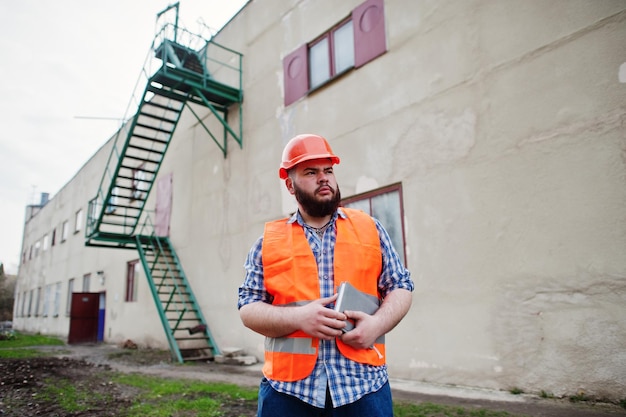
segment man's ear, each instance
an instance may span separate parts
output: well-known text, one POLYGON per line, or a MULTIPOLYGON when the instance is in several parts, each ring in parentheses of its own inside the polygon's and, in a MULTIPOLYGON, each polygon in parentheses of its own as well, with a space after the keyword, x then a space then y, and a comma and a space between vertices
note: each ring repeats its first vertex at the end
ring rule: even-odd
POLYGON ((288 190, 290 194, 294 195, 295 194, 295 190, 293 186, 293 182, 291 178, 289 176, 285 181, 285 185, 288 190))

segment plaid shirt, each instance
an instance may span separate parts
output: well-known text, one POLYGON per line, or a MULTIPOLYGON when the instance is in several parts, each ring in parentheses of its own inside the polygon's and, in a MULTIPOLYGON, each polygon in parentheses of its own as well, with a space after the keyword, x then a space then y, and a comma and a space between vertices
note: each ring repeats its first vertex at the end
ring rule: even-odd
MULTIPOLYGON (((334 340, 328 341, 320 340, 318 359, 312 373, 304 379, 293 382, 269 380, 270 385, 277 391, 294 396, 315 407, 325 408, 327 386, 335 408, 356 401, 365 395, 378 390, 388 381, 387 365, 373 366, 352 361, 341 354, 334 340)), ((339 209, 332 217, 329 227, 321 238, 305 223, 298 211, 289 219, 289 223, 297 222, 304 227, 305 235, 318 263, 320 294, 322 298, 331 296, 335 293, 334 272, 334 250, 336 239, 336 230, 335 223, 338 216, 346 218, 345 212, 339 209)), ((383 297, 393 290, 400 288, 413 291, 414 287, 409 272, 402 264, 397 253, 393 247, 389 236, 378 220, 374 219, 380 239, 382 255, 382 271, 378 284, 379 292, 383 297)), ((271 303, 271 299, 264 286, 262 255, 262 237, 252 246, 245 263, 246 277, 239 289, 238 307, 258 301, 271 303)))

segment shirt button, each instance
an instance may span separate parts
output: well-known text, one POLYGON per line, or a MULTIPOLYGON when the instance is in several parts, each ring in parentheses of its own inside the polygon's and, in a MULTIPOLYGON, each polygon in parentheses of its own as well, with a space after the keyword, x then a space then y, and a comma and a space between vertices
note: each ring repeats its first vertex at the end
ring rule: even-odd
POLYGON ((326 280, 328 279, 328 275, 323 275, 323 279, 326 280))

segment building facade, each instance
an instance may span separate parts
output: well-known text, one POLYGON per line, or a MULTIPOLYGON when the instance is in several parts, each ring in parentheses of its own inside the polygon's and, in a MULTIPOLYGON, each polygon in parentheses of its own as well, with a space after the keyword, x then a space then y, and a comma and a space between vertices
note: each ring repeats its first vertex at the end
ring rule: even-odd
MULTIPOLYGON (((248 2, 214 39, 243 55, 242 145, 229 139, 226 157, 191 111, 183 111, 156 179, 169 181, 171 198, 165 234, 169 236, 214 339, 220 347, 237 346, 262 359, 263 338, 242 326, 236 306, 238 287, 243 279, 243 262, 252 243, 261 235, 264 223, 292 213, 296 205, 277 176, 283 146, 294 135, 307 132, 325 136, 342 160, 335 170, 346 203, 370 211, 386 224, 416 283, 412 310, 387 337, 389 373, 395 378, 505 390, 513 388, 562 396, 580 393, 612 399, 626 398, 626 219, 623 212, 626 205, 626 4, 621 1, 515 1, 305 0, 248 2)), ((98 340, 115 344, 130 339, 141 346, 167 348, 168 343, 136 250, 84 246, 90 200, 96 193, 113 145, 113 137, 44 205, 29 209, 25 225, 14 312, 15 329, 69 336, 71 293, 99 293, 98 340)), ((158 201, 154 189, 146 201, 146 209, 154 209, 158 201)), ((203 108, 199 119, 208 120, 212 112, 203 108)))

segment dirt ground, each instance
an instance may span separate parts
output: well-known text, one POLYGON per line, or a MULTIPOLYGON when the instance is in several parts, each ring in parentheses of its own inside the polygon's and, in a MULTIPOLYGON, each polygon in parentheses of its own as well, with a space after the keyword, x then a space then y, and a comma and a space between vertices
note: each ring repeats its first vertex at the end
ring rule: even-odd
MULTIPOLYGON (((106 416, 122 416, 139 392, 135 388, 111 382, 108 376, 114 371, 131 373, 135 372, 174 378, 190 378, 211 381, 237 383, 236 372, 228 372, 229 366, 220 367, 220 372, 215 372, 208 368, 216 368, 216 364, 177 365, 171 362, 169 352, 150 350, 129 350, 92 346, 61 348, 41 347, 53 356, 24 359, 0 359, 0 416, 22 417, 29 416, 87 417, 106 416), (42 394, 44 388, 48 388, 55 385, 60 386, 70 385, 89 393, 89 410, 68 413, 61 405, 61 399, 42 394), (196 378, 192 375, 199 371, 206 371, 206 375, 196 378), (217 376, 224 371, 228 373, 222 377, 217 376)), ((255 417, 257 408, 256 401, 240 400, 225 401, 220 397, 222 403, 221 408, 224 417, 255 417)))
MULTIPOLYGON (((44 347, 52 356, 30 359, 0 359, 0 416, 63 416, 82 417, 123 415, 123 410, 130 405, 137 392, 132 388, 113 383, 106 377, 109 371, 146 374, 166 378, 191 379, 210 382, 225 382, 253 388, 257 387, 260 379, 260 366, 242 366, 202 362, 189 365, 181 365, 172 363, 168 352, 149 350, 130 350, 108 345, 80 345, 82 346, 44 347), (54 384, 68 383, 88 390, 92 395, 90 410, 68 414, 60 408, 60 399, 39 395, 46 385, 54 384)), ((428 395, 415 392, 394 390, 394 401, 421 402, 461 406, 470 409, 487 409, 495 411, 505 411, 515 416, 566 417, 607 417, 626 416, 626 410, 614 404, 598 403, 573 403, 567 400, 534 398, 529 396, 522 401, 493 401, 450 396, 428 395)), ((237 400, 223 404, 224 417, 256 416, 256 402, 237 400)))

